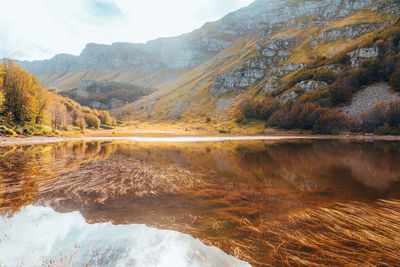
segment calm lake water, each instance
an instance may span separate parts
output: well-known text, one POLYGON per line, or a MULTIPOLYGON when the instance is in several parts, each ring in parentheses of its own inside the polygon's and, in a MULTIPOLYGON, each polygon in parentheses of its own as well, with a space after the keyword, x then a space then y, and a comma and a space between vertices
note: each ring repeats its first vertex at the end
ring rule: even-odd
POLYGON ((94 266, 242 266, 267 264, 271 248, 262 245, 269 237, 260 233, 249 234, 250 226, 263 222, 285 224, 288 220, 288 214, 299 210, 330 206, 335 203, 347 203, 352 201, 373 202, 379 199, 400 199, 400 142, 375 142, 332 140, 186 140, 178 143, 173 140, 135 140, 78 141, 44 145, 0 148, 0 265, 13 266, 17 265, 34 266, 45 264, 65 266, 81 266, 87 264, 94 266))

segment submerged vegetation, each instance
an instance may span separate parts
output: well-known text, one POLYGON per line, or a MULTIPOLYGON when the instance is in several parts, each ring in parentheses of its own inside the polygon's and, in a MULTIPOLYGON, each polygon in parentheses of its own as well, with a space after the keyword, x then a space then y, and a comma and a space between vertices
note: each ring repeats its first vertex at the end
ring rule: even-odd
POLYGON ((54 134, 60 131, 70 131, 76 128, 83 132, 86 128, 97 129, 102 125, 110 125, 115 124, 115 119, 111 117, 107 111, 101 111, 95 110, 85 107, 70 99, 50 92, 41 86, 37 78, 18 66, 13 61, 10 60, 0 65, 0 134, 13 136, 17 134, 23 135, 48 134, 54 134))
POLYGON ((398 219, 400 215, 400 200, 381 200, 371 204, 354 202, 300 211, 289 214, 285 222, 262 222, 256 225, 247 220, 241 220, 241 230, 247 232, 248 242, 239 245, 236 250, 237 256, 248 260, 256 266, 398 266, 400 262, 400 224, 398 219), (250 250, 255 247, 264 247, 264 259, 255 255, 248 255, 250 250))
POLYGON ((399 232, 400 201, 395 200, 399 195, 399 143, 393 142, 297 141, 197 143, 141 143, 121 141, 86 142, 78 141, 57 144, 7 148, 0 148, 0 214, 12 216, 28 205, 47 206, 59 211, 81 211, 86 220, 92 223, 111 221, 115 224, 143 224, 161 229, 174 230, 191 235, 255 266, 341 266, 346 265, 379 266, 396 266, 400 263, 399 232))

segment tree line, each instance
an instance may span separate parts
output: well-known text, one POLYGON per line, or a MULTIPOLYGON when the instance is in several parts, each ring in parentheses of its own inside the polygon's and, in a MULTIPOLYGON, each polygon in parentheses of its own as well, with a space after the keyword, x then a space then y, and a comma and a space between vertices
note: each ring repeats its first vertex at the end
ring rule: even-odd
POLYGON ((115 119, 106 111, 93 110, 82 106, 76 102, 66 97, 50 92, 41 86, 37 78, 24 69, 22 69, 10 60, 8 60, 0 64, 0 134, 7 135, 24 134, 24 135, 56 133, 60 131, 70 131, 76 129, 83 131, 87 128, 98 129, 102 125, 111 125, 115 124, 115 119))

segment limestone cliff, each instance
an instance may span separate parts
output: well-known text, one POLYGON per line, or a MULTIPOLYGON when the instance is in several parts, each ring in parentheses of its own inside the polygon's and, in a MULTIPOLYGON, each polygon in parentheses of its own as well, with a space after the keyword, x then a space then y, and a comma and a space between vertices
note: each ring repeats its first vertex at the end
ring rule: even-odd
MULTIPOLYGON (((130 114, 135 117, 166 119, 196 116, 227 116, 231 107, 238 104, 243 98, 274 90, 282 77, 301 68, 318 56, 331 56, 348 47, 368 34, 388 25, 400 14, 399 4, 395 1, 379 0, 283 0, 256 0, 250 5, 226 16, 218 21, 205 24, 202 28, 175 38, 162 38, 142 44, 116 43, 110 45, 88 44, 80 56, 58 55, 49 60, 30 62, 17 62, 39 77, 44 86, 54 86, 64 89, 78 88, 83 79, 104 80, 134 84, 140 86, 156 88, 156 92, 120 109, 125 114, 130 114)), ((312 90, 324 85, 304 82, 298 86, 305 90, 312 90)), ((354 51, 354 67, 361 62, 364 55, 362 51, 354 51)), ((289 98, 295 98, 299 95, 289 92, 289 98)))

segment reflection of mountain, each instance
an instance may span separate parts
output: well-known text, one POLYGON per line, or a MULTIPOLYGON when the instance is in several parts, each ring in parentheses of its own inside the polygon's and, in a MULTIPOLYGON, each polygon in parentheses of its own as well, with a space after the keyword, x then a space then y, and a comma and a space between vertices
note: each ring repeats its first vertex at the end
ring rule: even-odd
POLYGON ((146 224, 165 229, 177 230, 200 238, 233 254, 238 244, 245 244, 246 232, 239 229, 248 220, 253 224, 274 220, 285 220, 288 212, 309 207, 318 207, 336 202, 399 197, 400 167, 400 143, 347 143, 339 141, 262 141, 203 143, 143 143, 119 141, 115 142, 81 142, 19 148, 9 151, 3 150, 0 159, 0 206, 2 212, 12 211, 31 203, 48 206, 62 212, 79 210, 88 222, 99 222, 110 221, 116 224, 146 224))

